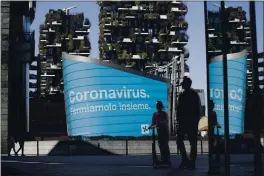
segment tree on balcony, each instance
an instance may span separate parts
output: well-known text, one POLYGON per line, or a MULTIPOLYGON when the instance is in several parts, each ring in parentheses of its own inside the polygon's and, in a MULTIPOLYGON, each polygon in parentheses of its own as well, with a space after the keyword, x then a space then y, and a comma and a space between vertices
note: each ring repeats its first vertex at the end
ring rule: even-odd
POLYGON ((147 42, 152 42, 153 38, 152 35, 148 35, 145 40, 147 42))
POLYGON ((58 43, 59 45, 61 42, 61 34, 60 33, 56 33, 56 37, 54 41, 54 44, 58 43))
POLYGON ((211 40, 213 39, 209 39, 208 44, 208 50, 211 51, 215 51, 216 49, 216 48, 213 41, 211 40))
POLYGON ((90 25, 90 22, 88 18, 85 18, 84 23, 84 25, 90 25))
POLYGON ((39 28, 40 31, 47 29, 47 27, 43 24, 41 24, 39 28))
POLYGON ((47 55, 48 51, 47 49, 41 49, 40 52, 40 54, 45 55, 47 55))
POLYGON ((181 11, 182 9, 181 14, 182 15, 186 15, 188 11, 188 7, 183 3, 182 2, 179 8, 181 11))
POLYGON ((170 23, 174 23, 175 21, 176 19, 177 21, 177 16, 173 13, 169 13, 167 16, 168 19, 170 23))
POLYGON ((87 36, 84 36, 84 47, 90 48, 90 42, 87 36))
POLYGON ((127 53, 127 50, 123 50, 121 56, 120 60, 121 59, 130 59, 131 57, 131 55, 127 53))
POLYGON ((73 40, 74 39, 70 38, 68 44, 68 51, 71 52, 74 50, 74 45, 73 40))
POLYGON ((170 42, 174 42, 178 41, 179 37, 177 35, 173 35, 170 40, 170 42))
POLYGON ((40 36, 40 40, 45 40, 46 39, 45 36, 41 35, 40 36))
POLYGON ((105 10, 102 10, 99 15, 99 19, 102 19, 107 17, 107 14, 105 10))
POLYGON ((112 44, 112 50, 114 50, 117 54, 121 54, 121 48, 119 44, 112 44))
POLYGON ((160 15, 156 13, 147 13, 145 14, 144 15, 144 19, 150 19, 148 20, 155 19, 159 19, 160 15))
POLYGON ((140 55, 142 59, 146 59, 148 55, 146 52, 142 52, 141 54, 140 52, 140 55))
POLYGON ((40 42, 39 45, 39 49, 44 49, 44 46, 47 45, 43 42, 40 42))
POLYGON ((136 6, 139 6, 140 5, 140 1, 138 0, 135 1, 136 6))
POLYGON ((188 28, 188 23, 184 20, 180 21, 180 23, 181 27, 185 29, 186 31, 188 28))

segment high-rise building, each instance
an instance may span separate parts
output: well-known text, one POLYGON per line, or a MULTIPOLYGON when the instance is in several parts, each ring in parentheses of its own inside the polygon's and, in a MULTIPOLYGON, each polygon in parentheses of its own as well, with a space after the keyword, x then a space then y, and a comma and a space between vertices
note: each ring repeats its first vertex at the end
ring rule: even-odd
POLYGON ((259 69, 260 67, 259 72, 259 76, 263 78, 259 80, 259 83, 261 90, 262 95, 264 95, 264 52, 258 54, 259 62, 259 69))
MULTIPOLYGON (((224 10, 226 11, 228 23, 227 22, 228 40, 227 46, 228 44, 229 53, 236 53, 241 51, 247 49, 248 53, 247 66, 247 87, 250 92, 253 90, 253 76, 252 69, 251 46, 250 22, 246 18, 246 12, 240 7, 235 8, 233 7, 228 7, 224 10)), ((208 31, 208 55, 209 59, 222 54, 222 41, 220 13, 219 11, 208 11, 208 25, 207 23, 208 31)))
MULTIPOLYGON (((154 74, 154 70, 161 66, 169 64, 174 59, 180 60, 180 54, 185 53, 186 48, 184 47, 188 41, 188 35, 185 33, 188 28, 188 24, 185 19, 185 16, 188 11, 187 7, 183 2, 177 1, 103 1, 98 3, 100 7, 99 21, 100 25, 100 36, 99 43, 100 59, 106 62, 110 62, 138 70, 154 74)), ((188 67, 186 64, 186 68, 188 71, 188 67)))
POLYGON ((68 12, 60 9, 56 11, 54 10, 49 10, 45 17, 45 23, 40 26, 39 51, 40 56, 39 60, 40 70, 39 76, 40 74, 40 79, 38 80, 40 83, 39 91, 42 97, 52 96, 54 94, 59 94, 63 93, 62 66, 62 52, 67 52, 73 55, 79 55, 88 57, 90 53, 90 42, 87 35, 89 34, 90 28, 90 24, 89 20, 84 18, 84 13, 70 14, 68 12))
POLYGON ((29 64, 34 56, 35 45, 34 32, 29 29, 35 17, 36 1, 1 1, 1 38, 2 42, 1 46, 1 153, 7 153, 7 137, 11 135, 15 135, 27 132, 28 128, 27 96, 28 72, 29 64))

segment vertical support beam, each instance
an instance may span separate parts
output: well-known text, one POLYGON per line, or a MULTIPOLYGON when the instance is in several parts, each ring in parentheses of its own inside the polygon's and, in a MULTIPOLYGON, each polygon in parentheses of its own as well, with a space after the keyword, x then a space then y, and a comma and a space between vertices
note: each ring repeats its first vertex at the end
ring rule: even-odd
POLYGON ((168 65, 166 68, 166 79, 170 79, 169 78, 170 73, 169 75, 170 70, 170 67, 168 65))
MULTIPOLYGON (((208 46, 209 42, 208 33, 208 24, 207 7, 207 1, 204 1, 204 9, 205 27, 205 34, 206 52, 206 73, 207 91, 207 113, 209 116, 209 109, 208 107, 210 99, 210 90, 209 69, 210 59, 208 55, 208 46)), ((208 162, 209 168, 208 173, 211 173, 213 168, 212 167, 213 158, 212 157, 212 138, 213 133, 211 121, 209 118, 208 127, 208 151, 209 149, 208 162)))
POLYGON ((181 83, 185 74, 185 67, 184 54, 181 54, 180 57, 180 65, 181 63, 180 67, 181 71, 180 76, 181 79, 180 80, 181 83))
MULTIPOLYGON (((173 61, 173 67, 172 65, 173 73, 173 100, 172 107, 173 105, 172 111, 172 115, 174 119, 175 122, 175 120, 177 121, 176 113, 177 101, 177 85, 176 87, 177 80, 176 75, 177 77, 176 71, 177 73, 177 60, 173 61)), ((174 125, 174 132, 176 132, 176 128, 174 125)))
POLYGON ((225 174, 226 176, 230 176, 230 160, 229 141, 229 117, 228 98, 228 75, 227 56, 228 49, 227 46, 228 46, 227 43, 228 42, 226 33, 227 25, 227 20, 225 8, 225 2, 223 1, 221 1, 220 16, 221 14, 221 30, 223 38, 223 43, 222 47, 223 55, 223 77, 224 97, 224 120, 225 142, 225 174))
POLYGON ((255 140, 254 138, 255 144, 255 157, 254 155, 255 163, 255 175, 257 176, 262 175, 263 170, 262 168, 261 147, 260 137, 261 129, 261 119, 260 111, 261 111, 259 103, 260 101, 261 103, 260 96, 259 80, 258 75, 258 54, 257 49, 256 28, 256 18, 255 3, 254 1, 250 1, 250 19, 251 39, 252 54, 253 64, 253 90, 254 104, 253 117, 255 118, 254 122, 255 132, 255 140))
POLYGON ((31 64, 27 63, 26 62, 26 67, 25 71, 26 70, 25 72, 26 76, 25 74, 26 80, 26 84, 25 82, 26 86, 25 84, 26 88, 26 132, 29 132, 30 125, 29 121, 30 123, 29 112, 29 68, 30 66, 29 65, 31 64))

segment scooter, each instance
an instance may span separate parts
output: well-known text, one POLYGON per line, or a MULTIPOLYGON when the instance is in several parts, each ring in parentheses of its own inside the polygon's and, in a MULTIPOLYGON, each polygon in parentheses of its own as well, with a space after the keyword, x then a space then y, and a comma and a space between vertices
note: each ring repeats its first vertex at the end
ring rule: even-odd
POLYGON ((151 129, 152 129, 152 162, 153 168, 157 169, 160 168, 170 168, 171 166, 171 164, 167 164, 163 163, 158 159, 156 151, 156 140, 155 129, 159 129, 158 128, 155 124, 154 126, 148 128, 151 129))

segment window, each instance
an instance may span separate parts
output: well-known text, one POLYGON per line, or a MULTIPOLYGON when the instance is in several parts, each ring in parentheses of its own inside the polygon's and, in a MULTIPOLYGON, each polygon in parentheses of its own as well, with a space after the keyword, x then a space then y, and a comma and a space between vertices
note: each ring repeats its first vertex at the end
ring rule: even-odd
POLYGON ((152 29, 148 29, 148 33, 151 34, 152 34, 152 29))
POLYGON ((137 26, 138 26, 137 23, 138 25, 138 20, 134 20, 134 25, 137 26))

